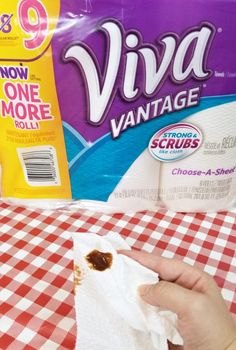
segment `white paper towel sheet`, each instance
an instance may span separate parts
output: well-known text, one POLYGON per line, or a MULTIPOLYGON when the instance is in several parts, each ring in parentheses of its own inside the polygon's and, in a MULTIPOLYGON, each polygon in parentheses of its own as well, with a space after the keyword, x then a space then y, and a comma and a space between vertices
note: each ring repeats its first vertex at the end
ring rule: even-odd
POLYGON ((160 198, 165 206, 171 210, 179 212, 215 212, 231 208, 236 199, 235 197, 236 175, 236 145, 234 145, 236 138, 236 103, 233 102, 205 110, 191 116, 183 121, 195 125, 202 131, 203 137, 203 142, 201 146, 195 153, 184 159, 174 162, 161 164, 160 179, 160 198), (183 171, 201 171, 207 173, 204 175, 184 175, 183 171), (217 169, 234 171, 228 174, 222 174, 216 175, 217 169), (212 171, 211 175, 209 171, 212 171))
POLYGON ((74 248, 74 255, 75 271, 77 268, 75 295, 75 305, 78 330, 76 349, 80 350, 168 350, 167 339, 176 344, 182 344, 182 340, 176 329, 177 316, 169 311, 160 310, 143 302, 139 296, 138 292, 138 288, 141 284, 158 282, 158 275, 144 267, 135 261, 123 255, 117 254, 117 249, 130 249, 123 239, 117 234, 111 233, 104 237, 88 233, 77 233, 73 234, 74 248), (111 267, 104 271, 97 271, 90 268, 85 257, 94 250, 112 254, 113 260, 111 267), (78 270, 80 275, 78 285, 78 270))

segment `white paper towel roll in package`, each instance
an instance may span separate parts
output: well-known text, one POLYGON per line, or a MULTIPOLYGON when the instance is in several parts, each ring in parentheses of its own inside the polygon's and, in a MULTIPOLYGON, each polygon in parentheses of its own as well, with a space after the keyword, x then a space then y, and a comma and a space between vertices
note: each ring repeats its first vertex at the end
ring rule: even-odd
POLYGON ((108 204, 113 208, 126 212, 143 210, 144 207, 154 210, 157 208, 158 202, 158 186, 159 180, 160 162, 154 159, 146 149, 136 160, 131 166, 118 184, 113 192, 110 196, 108 200, 108 204))
POLYGON ((199 149, 189 156, 181 160, 173 162, 161 164, 159 197, 167 208, 174 211, 193 212, 214 212, 230 208, 234 202, 236 197, 236 103, 233 102, 205 110, 187 118, 182 122, 191 123, 201 130, 203 137, 203 142, 199 149), (195 171, 199 174, 193 175, 195 171))

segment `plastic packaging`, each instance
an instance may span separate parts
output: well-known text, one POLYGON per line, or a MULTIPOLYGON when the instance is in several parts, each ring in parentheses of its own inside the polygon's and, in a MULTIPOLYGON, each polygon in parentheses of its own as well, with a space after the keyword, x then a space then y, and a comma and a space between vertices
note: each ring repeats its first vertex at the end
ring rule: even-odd
POLYGON ((144 1, 98 0, 53 0, 13 0, 9 3, 0 5, 0 54, 0 87, 1 194, 4 199, 27 205, 75 210, 85 208, 106 212, 150 210, 165 208, 177 211, 207 212, 231 209, 236 199, 236 1, 223 1, 154 0, 144 1))

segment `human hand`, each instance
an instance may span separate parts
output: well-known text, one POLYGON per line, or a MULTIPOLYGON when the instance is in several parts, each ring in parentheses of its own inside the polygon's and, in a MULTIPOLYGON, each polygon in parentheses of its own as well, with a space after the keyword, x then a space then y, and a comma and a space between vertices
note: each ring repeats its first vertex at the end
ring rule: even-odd
POLYGON ((184 347, 175 346, 170 344, 170 350, 236 350, 236 327, 217 286, 214 280, 208 275, 201 271, 178 260, 163 258, 154 254, 132 251, 120 251, 120 253, 134 259, 146 267, 158 273, 160 277, 161 281, 154 285, 146 285, 140 287, 140 294, 143 300, 149 304, 171 310, 178 315, 178 330, 184 341, 184 347))

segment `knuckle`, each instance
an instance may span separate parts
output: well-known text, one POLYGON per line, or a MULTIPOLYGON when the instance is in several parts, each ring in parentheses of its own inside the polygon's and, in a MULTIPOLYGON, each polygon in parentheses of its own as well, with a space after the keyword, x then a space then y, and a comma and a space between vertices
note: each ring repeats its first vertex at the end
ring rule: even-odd
POLYGON ((206 285, 211 284, 215 283, 214 282, 213 278, 208 274, 205 272, 203 272, 202 277, 203 281, 206 285))
POLYGON ((213 288, 214 282, 210 275, 206 274, 208 273, 201 272, 196 275, 196 281, 194 285, 193 290, 195 290, 202 293, 206 293, 207 294, 209 290, 213 288))
POLYGON ((168 282, 167 282, 163 280, 160 281, 160 282, 155 285, 155 288, 158 293, 158 294, 162 294, 166 293, 166 292, 168 288, 168 282))
POLYGON ((158 306, 159 306, 160 301, 161 301, 165 300, 166 296, 168 293, 168 283, 164 281, 161 281, 157 283, 150 289, 149 294, 149 299, 152 300, 152 304, 158 306))
POLYGON ((158 297, 159 293, 157 289, 157 285, 156 284, 154 285, 150 285, 146 292, 146 293, 141 296, 144 301, 149 304, 154 306, 158 306, 158 297))
POLYGON ((191 301, 191 307, 188 309, 190 313, 196 315, 200 314, 205 313, 208 308, 208 299, 205 295, 199 294, 198 295, 194 295, 194 296, 191 301))
POLYGON ((202 273, 201 277, 199 282, 200 282, 202 289, 207 291, 208 287, 209 289, 211 278, 210 280, 210 275, 209 277, 206 273, 202 273))
POLYGON ((217 289, 217 285, 215 281, 211 276, 206 273, 203 273, 201 278, 202 290, 207 293, 208 291, 213 289, 217 289))

